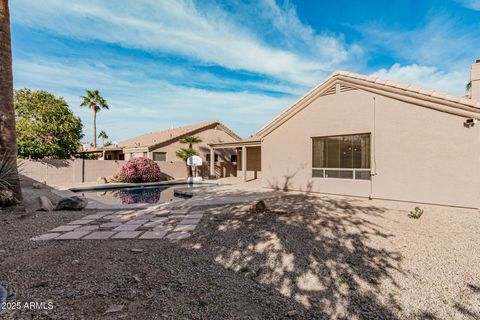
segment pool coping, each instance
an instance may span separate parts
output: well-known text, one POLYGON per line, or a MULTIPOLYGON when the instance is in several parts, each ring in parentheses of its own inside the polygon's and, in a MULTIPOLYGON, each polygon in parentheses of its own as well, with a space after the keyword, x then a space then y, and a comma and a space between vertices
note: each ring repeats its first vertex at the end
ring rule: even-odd
MULTIPOLYGON (((107 189, 115 189, 127 187, 132 187, 172 185, 188 184, 187 180, 183 179, 184 180, 179 180, 144 183, 113 183, 82 186, 77 186, 64 189, 58 189, 56 188, 51 191, 61 197, 66 197, 79 196, 75 191, 104 190, 107 189)), ((104 210, 139 209, 143 209, 153 207, 162 207, 173 203, 178 204, 188 199, 171 202, 158 203, 118 204, 109 204, 87 198, 88 204, 85 209, 104 210)), ((212 181, 208 181, 195 182, 189 184, 202 185, 210 185, 214 186, 219 184, 212 181)))

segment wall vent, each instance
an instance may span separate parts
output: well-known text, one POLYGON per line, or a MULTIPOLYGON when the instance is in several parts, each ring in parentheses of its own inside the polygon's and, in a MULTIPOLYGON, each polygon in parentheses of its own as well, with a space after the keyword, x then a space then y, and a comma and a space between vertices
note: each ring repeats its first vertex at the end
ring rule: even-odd
POLYGON ((324 96, 334 94, 336 93, 336 85, 333 85, 322 93, 321 96, 324 96))
POLYGON ((348 91, 357 90, 357 88, 352 87, 342 84, 340 84, 340 92, 346 92, 348 91))

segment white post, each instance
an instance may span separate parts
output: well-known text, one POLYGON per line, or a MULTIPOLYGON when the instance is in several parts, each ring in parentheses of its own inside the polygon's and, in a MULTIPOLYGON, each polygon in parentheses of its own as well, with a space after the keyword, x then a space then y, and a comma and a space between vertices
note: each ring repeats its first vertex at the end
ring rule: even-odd
POLYGON ((243 181, 246 182, 247 180, 247 169, 246 171, 247 165, 247 150, 245 146, 242 146, 242 169, 243 181))
POLYGON ((215 169, 214 154, 214 150, 211 146, 210 148, 210 178, 213 178, 215 174, 215 169))

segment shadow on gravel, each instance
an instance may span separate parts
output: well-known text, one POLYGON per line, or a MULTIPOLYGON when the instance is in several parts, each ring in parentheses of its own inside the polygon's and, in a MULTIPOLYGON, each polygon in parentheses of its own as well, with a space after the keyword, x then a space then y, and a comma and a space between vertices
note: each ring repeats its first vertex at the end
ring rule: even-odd
POLYGON ((390 252, 367 244, 369 238, 373 236, 386 239, 392 236, 373 223, 360 216, 369 215, 381 215, 385 209, 372 206, 355 205, 348 201, 311 197, 304 195, 291 195, 268 199, 267 205, 272 211, 257 213, 251 213, 237 206, 232 209, 220 208, 212 211, 214 223, 208 223, 211 230, 195 237, 195 245, 205 250, 217 264, 244 274, 246 278, 270 289, 291 300, 296 305, 295 310, 290 316, 296 315, 300 318, 330 318, 397 319, 398 316, 393 306, 386 300, 382 304, 378 285, 387 278, 395 284, 389 272, 397 269, 401 259, 399 252, 390 252))

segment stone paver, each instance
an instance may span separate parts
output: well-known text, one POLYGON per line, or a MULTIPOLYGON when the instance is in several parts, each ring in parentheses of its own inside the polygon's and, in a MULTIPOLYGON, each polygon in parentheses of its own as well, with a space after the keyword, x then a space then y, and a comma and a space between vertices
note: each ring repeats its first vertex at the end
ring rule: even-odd
POLYGON ((162 239, 167 233, 167 231, 147 231, 138 238, 141 239, 162 239))
POLYGON ((160 206, 155 206, 145 209, 137 210, 104 211, 88 215, 80 219, 68 223, 51 230, 44 234, 30 239, 35 241, 50 240, 71 240, 84 239, 91 240, 96 239, 100 240, 113 239, 133 239, 138 237, 141 239, 159 239, 166 238, 172 240, 178 240, 190 237, 190 231, 194 231, 204 215, 202 211, 193 211, 189 213, 190 208, 174 209, 167 209, 160 206))
POLYGON ((100 228, 102 229, 106 229, 115 228, 123 224, 120 222, 107 222, 109 223, 104 223, 99 225, 100 228))
POLYGON ((179 225, 172 231, 175 232, 188 231, 192 231, 196 228, 196 224, 187 224, 183 225, 179 225))
POLYGON ((113 231, 134 231, 140 226, 138 225, 127 225, 123 224, 113 229, 113 231))
POLYGON ((76 220, 69 223, 69 224, 74 225, 83 225, 88 224, 94 221, 94 219, 79 219, 81 220, 76 220))
POLYGON ((173 227, 171 226, 156 226, 158 227, 154 227, 152 231, 169 231, 173 229, 173 227))
POLYGON ((200 222, 200 218, 186 218, 182 220, 179 223, 180 225, 197 224, 200 222))
POLYGON ((191 234, 187 232, 173 232, 166 236, 169 240, 178 240, 187 238, 191 236, 191 234))
POLYGON ((88 226, 83 226, 79 228, 75 229, 75 231, 94 231, 100 228, 99 227, 98 225, 86 225, 88 226))
POLYGON ((97 231, 90 234, 83 238, 83 239, 96 240, 102 240, 110 238, 111 236, 115 234, 115 232, 109 231, 97 231))
POLYGON ((111 239, 131 239, 135 238, 143 232, 139 231, 121 231, 123 232, 118 232, 118 233, 111 237, 111 239))
POLYGON ((189 209, 173 209, 175 210, 171 210, 170 214, 173 215, 184 215, 188 213, 189 209))
POLYGON ((33 238, 31 238, 31 240, 36 241, 41 241, 50 240, 55 238, 61 235, 61 233, 46 233, 33 238))
POLYGON ((63 225, 48 231, 51 232, 64 232, 71 231, 79 227, 79 225, 63 225))
POLYGON ((133 220, 126 221, 124 225, 142 225, 148 222, 149 222, 149 220, 137 219, 133 220))
POLYGON ((197 218, 201 219, 203 216, 203 214, 201 213, 192 213, 194 214, 189 214, 185 217, 188 218, 197 218))
POLYGON ((150 228, 156 227, 162 225, 163 225, 164 221, 160 220, 156 221, 151 221, 144 224, 143 223, 143 227, 150 228))
POLYGON ((55 240, 76 240, 81 238, 86 235, 90 233, 89 231, 73 231, 65 233, 64 234, 55 238, 55 240))
POLYGON ((93 220, 99 219, 107 215, 106 213, 100 213, 102 214, 98 213, 100 214, 92 214, 84 217, 81 219, 95 219, 93 220))

